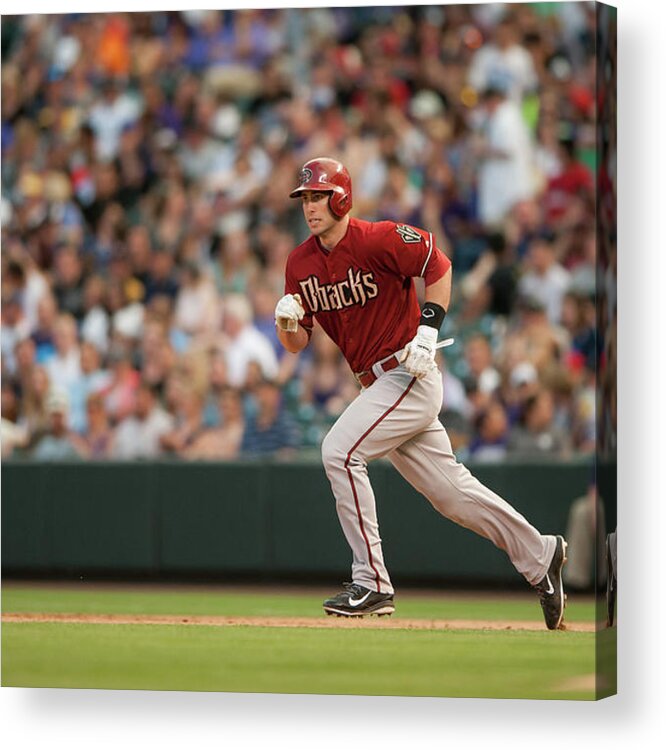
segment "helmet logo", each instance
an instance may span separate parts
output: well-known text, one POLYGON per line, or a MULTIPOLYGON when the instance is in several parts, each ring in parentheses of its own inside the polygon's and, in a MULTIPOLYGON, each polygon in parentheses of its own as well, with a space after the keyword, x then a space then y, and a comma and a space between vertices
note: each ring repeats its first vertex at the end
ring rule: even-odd
POLYGON ((300 177, 301 186, 302 185, 306 184, 312 180, 313 174, 312 170, 306 167, 302 169, 300 177))

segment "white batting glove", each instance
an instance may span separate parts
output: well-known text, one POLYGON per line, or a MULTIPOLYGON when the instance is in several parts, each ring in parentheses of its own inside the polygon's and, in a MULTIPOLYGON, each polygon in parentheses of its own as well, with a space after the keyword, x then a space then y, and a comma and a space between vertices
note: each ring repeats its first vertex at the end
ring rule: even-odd
POLYGON ((404 350, 402 361, 408 373, 419 379, 423 378, 429 371, 436 367, 435 360, 435 355, 438 332, 434 327, 423 325, 419 325, 416 336, 407 345, 404 350))
POLYGON ((299 294, 287 294, 280 299, 276 305, 275 314, 276 325, 281 329, 286 331, 295 332, 298 328, 298 323, 303 317, 305 312, 301 302, 301 298, 299 294))

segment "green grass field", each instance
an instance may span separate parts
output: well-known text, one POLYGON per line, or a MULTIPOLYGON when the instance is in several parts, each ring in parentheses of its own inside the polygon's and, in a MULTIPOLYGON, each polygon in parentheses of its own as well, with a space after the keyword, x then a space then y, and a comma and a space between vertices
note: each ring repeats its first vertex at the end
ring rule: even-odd
MULTIPOLYGON (((7 686, 108 688, 256 692, 568 699, 595 699, 595 634, 591 632, 486 629, 424 630, 380 627, 389 618, 373 619, 378 628, 280 627, 265 625, 130 624, 73 622, 2 622, 2 685, 7 686)), ((77 613, 81 615, 133 615, 226 616, 276 618, 320 618, 323 591, 213 589, 197 587, 39 586, 4 584, 2 594, 2 613, 77 613)), ((397 611, 390 624, 411 620, 541 621, 540 610, 536 598, 406 593, 396 599, 397 611)), ((570 600, 566 618, 569 623, 593 622, 592 600, 570 600)))

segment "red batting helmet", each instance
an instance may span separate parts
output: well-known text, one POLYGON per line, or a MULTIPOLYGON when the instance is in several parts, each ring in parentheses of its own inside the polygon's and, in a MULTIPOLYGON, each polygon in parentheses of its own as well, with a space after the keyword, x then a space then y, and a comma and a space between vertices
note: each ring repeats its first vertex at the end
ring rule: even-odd
POLYGON ((336 217, 341 218, 347 214, 352 207, 352 189, 351 178, 348 171, 343 164, 333 158, 321 157, 310 160, 304 164, 300 173, 300 185, 290 193, 290 198, 295 198, 305 191, 330 192, 329 206, 331 211, 336 217))

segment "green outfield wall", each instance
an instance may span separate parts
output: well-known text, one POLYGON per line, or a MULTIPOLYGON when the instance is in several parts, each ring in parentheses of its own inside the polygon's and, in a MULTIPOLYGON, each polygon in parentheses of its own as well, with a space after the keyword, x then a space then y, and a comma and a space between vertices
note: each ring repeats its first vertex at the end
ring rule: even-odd
MULTIPOLYGON (((333 498, 320 463, 236 463, 232 464, 120 463, 43 464, 12 462, 2 465, 2 563, 4 576, 18 575, 202 577, 211 575, 220 580, 240 575, 264 578, 323 576, 348 577, 350 554, 338 523, 333 498)), ((433 582, 460 580, 516 581, 516 574, 505 555, 485 540, 443 518, 386 463, 378 462, 369 469, 376 494, 386 561, 395 580, 433 582)), ((589 467, 573 464, 523 465, 469 466, 482 481, 503 496, 543 532, 564 533, 571 502, 585 491, 590 475, 589 467)))

